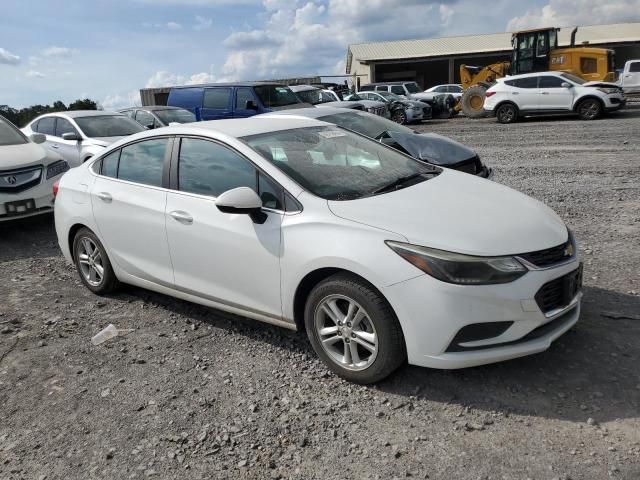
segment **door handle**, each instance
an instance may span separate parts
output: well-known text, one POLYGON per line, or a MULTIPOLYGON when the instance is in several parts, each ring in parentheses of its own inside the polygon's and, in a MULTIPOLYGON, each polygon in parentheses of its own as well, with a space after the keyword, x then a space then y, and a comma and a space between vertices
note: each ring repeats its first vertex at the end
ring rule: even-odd
POLYGON ((512 92, 513 95, 519 95, 519 92, 512 92))
POLYGON ((549 95, 549 92, 541 92, 542 95, 549 95))
POLYGON ((51 144, 51 147, 57 149, 59 148, 59 145, 55 144, 51 144))
POLYGON ((186 224, 192 224, 193 222, 193 217, 188 214, 187 212, 181 211, 172 211, 169 215, 177 221, 186 224))
POLYGON ((100 192, 95 195, 102 200, 107 203, 111 203, 112 199, 112 197, 109 193, 105 192, 100 192))

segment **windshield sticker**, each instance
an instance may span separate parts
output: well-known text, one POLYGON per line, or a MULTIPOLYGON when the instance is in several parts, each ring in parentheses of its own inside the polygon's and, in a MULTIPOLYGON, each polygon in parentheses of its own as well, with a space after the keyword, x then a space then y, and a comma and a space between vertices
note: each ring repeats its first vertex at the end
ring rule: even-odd
POLYGON ((317 133, 322 137, 328 139, 347 136, 346 133, 336 130, 328 130, 319 132, 317 133))

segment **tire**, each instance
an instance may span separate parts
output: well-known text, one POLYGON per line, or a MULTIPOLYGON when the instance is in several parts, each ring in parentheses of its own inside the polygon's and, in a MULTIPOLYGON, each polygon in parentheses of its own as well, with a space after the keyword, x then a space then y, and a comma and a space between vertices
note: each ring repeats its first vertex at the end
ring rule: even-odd
POLYGON ((405 112, 403 109, 399 109, 392 113, 391 120, 395 122, 403 125, 407 123, 407 117, 405 112))
POLYGON ((94 233, 90 230, 86 228, 81 228, 76 234, 73 241, 73 259, 77 270, 81 280, 86 287, 94 293, 98 295, 104 295, 112 292, 119 287, 119 282, 116 277, 103 245, 94 233), (100 269, 102 270, 102 275, 98 274, 100 269))
POLYGON ((311 292, 306 302, 304 319, 309 340, 316 353, 333 372, 346 380, 361 384, 369 384, 382 380, 398 368, 406 360, 406 351, 404 339, 400 325, 391 307, 378 291, 369 284, 354 276, 346 274, 336 274, 320 282, 311 292))
POLYGON ((487 87, 476 85, 465 90, 460 100, 461 110, 468 118, 482 118, 486 116, 486 113, 483 107, 487 87))
POLYGON ((580 101, 577 106, 576 110, 580 119, 585 120, 592 120, 596 119, 601 116, 602 112, 602 105, 600 101, 594 98, 587 98, 580 101))
POLYGON ((496 110, 496 117, 499 123, 508 124, 516 122, 518 118, 518 114, 517 107, 510 103, 506 103, 499 106, 496 110))

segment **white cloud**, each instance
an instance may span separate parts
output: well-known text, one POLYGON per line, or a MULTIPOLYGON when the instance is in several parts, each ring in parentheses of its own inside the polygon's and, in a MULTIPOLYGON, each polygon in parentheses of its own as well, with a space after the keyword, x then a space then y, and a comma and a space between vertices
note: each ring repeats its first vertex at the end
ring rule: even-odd
POLYGON ((3 64, 16 65, 20 63, 20 58, 19 56, 12 53, 3 48, 0 48, 0 64, 3 64))
POLYGON ((25 76, 28 78, 44 78, 46 75, 38 71, 34 70, 30 70, 26 72, 25 76))
POLYGON ((135 90, 127 93, 121 94, 107 95, 100 104, 106 110, 116 110, 122 108, 133 106, 140 106, 141 104, 140 96, 139 91, 135 90))
POLYGON ((208 29, 212 26, 213 22, 214 21, 210 18, 206 18, 202 16, 198 15, 194 18, 196 19, 196 24, 193 26, 194 30, 200 31, 203 30, 208 29))
POLYGON ((191 84, 195 84, 212 83, 216 81, 216 78, 211 74, 206 72, 202 72, 191 75, 189 79, 184 83, 188 85, 191 84))
POLYGON ((209 83, 217 81, 213 74, 205 72, 196 73, 188 76, 177 74, 163 70, 160 70, 153 74, 148 80, 144 88, 170 87, 170 86, 194 84, 209 83))
POLYGON ((65 47, 52 46, 43 50, 41 53, 42 56, 46 57, 69 58, 72 54, 72 49, 65 47))
POLYGON ((171 30, 178 30, 182 29, 182 25, 176 22, 171 21, 167 23, 167 28, 169 28, 171 30))
POLYGON ((640 0, 548 0, 547 4, 541 7, 528 10, 525 14, 513 18, 508 22, 507 31, 517 31, 523 29, 554 26, 559 27, 578 25, 603 24, 636 21, 640 20, 640 0))

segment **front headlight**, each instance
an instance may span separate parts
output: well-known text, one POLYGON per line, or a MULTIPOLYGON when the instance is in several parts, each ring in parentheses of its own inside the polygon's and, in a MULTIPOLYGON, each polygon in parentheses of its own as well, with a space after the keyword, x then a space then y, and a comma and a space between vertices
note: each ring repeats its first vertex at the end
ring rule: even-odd
POLYGON ((69 164, 64 160, 60 160, 51 164, 47 167, 46 178, 47 180, 54 177, 59 175, 69 170, 69 164))
POLYGON ((613 88, 599 87, 598 90, 606 94, 614 94, 619 93, 619 90, 617 88, 613 88))
POLYGON ((394 241, 384 242, 396 253, 419 269, 435 278, 444 282, 463 285, 484 285, 509 283, 521 277, 527 272, 527 268, 512 256, 496 257, 483 257, 467 255, 394 241))

